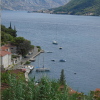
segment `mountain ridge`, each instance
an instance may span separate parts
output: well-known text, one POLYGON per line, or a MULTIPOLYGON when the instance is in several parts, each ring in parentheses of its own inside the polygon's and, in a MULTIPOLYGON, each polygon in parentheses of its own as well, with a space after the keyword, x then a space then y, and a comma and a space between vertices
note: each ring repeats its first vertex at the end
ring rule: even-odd
POLYGON ((57 7, 58 8, 49 9, 52 10, 52 13, 60 14, 64 14, 77 15, 93 15, 100 16, 100 0, 72 0, 63 6, 57 7))
POLYGON ((2 0, 2 5, 1 6, 2 10, 25 10, 29 11, 40 10, 52 8, 60 6, 65 4, 70 0, 8 0, 10 1, 6 0, 2 0))

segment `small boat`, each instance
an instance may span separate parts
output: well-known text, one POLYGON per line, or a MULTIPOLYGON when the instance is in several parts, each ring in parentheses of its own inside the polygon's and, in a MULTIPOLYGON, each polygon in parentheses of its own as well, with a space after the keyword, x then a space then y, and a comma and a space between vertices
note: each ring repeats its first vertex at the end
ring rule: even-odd
POLYGON ((34 67, 35 66, 28 66, 28 67, 31 71, 34 67))
POLYGON ((51 70, 49 68, 45 68, 44 65, 44 57, 43 60, 43 67, 40 67, 36 68, 36 72, 49 72, 51 70))
POLYGON ((56 61, 54 59, 50 61, 56 61))
POLYGON ((59 47, 59 49, 62 49, 62 47, 59 47))
POLYGON ((52 51, 47 51, 47 53, 52 53, 52 51))
POLYGON ((60 62, 65 62, 67 61, 62 59, 60 60, 58 61, 60 62))
POLYGON ((24 67, 26 70, 27 68, 31 70, 35 67, 31 65, 30 65, 24 67))
POLYGON ((36 72, 49 72, 51 70, 48 68, 38 68, 37 67, 36 72))
POLYGON ((54 40, 52 43, 56 45, 59 44, 54 40))
POLYGON ((34 11, 27 11, 27 13, 32 13, 34 11))

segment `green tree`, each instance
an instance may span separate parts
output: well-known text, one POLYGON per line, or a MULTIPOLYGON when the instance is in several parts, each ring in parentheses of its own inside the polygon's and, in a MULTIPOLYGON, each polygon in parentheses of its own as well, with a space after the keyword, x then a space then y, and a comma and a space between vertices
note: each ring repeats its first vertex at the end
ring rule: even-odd
POLYGON ((12 35, 10 36, 16 37, 17 36, 16 32, 18 31, 11 29, 7 28, 5 32, 8 34, 12 35))
POLYGON ((9 29, 12 29, 11 22, 10 23, 9 29))
POLYGON ((22 37, 15 37, 13 42, 12 40, 12 44, 14 44, 18 47, 20 43, 22 43, 26 40, 22 37))
POLYGON ((24 56, 28 53, 31 48, 31 42, 27 40, 23 41, 23 42, 19 44, 18 49, 18 53, 19 53, 23 56, 24 56))
POLYGON ((64 72, 64 68, 63 70, 62 68, 60 77, 59 81, 61 85, 65 85, 66 83, 64 72))

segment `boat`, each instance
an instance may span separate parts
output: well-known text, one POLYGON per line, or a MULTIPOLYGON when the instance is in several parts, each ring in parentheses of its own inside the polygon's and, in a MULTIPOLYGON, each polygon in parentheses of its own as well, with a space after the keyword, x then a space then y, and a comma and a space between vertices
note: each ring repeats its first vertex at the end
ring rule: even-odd
POLYGON ((32 13, 34 11, 27 11, 27 13, 32 13))
POLYGON ((66 60, 62 59, 60 60, 58 61, 60 62, 66 62, 66 60))
POLYGON ((57 41, 54 40, 52 43, 56 45, 58 44, 57 41))
POLYGON ((37 67, 36 72, 49 72, 51 70, 48 68, 38 68, 37 67))
POLYGON ((31 71, 34 67, 35 66, 28 66, 28 67, 31 71))
POLYGON ((45 68, 44 65, 44 57, 43 60, 43 67, 38 67, 36 68, 36 72, 49 72, 51 70, 49 68, 45 68))
POLYGON ((52 53, 52 51, 47 51, 47 53, 52 53))
POLYGON ((56 61, 54 59, 50 61, 56 61))
POLYGON ((54 41, 53 40, 52 44, 58 45, 57 40, 56 42, 57 38, 57 24, 56 26, 56 35, 54 41))
POLYGON ((28 66, 25 66, 21 69, 27 71, 28 68, 30 71, 31 72, 34 68, 34 66, 30 65, 26 65, 28 66))
POLYGON ((24 68, 28 69, 27 68, 31 70, 35 67, 31 65, 28 65, 24 67, 24 68))
POLYGON ((62 49, 62 47, 59 47, 59 49, 62 49))

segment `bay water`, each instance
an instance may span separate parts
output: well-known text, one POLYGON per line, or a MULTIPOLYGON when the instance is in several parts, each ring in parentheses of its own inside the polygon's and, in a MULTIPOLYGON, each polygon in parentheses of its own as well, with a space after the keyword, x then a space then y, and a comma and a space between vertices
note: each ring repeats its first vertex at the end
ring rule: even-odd
POLYGON ((75 90, 77 90, 80 92, 88 93, 91 90, 95 90, 96 88, 100 88, 100 17, 96 16, 87 16, 67 15, 61 15, 41 13, 28 13, 25 11, 2 11, 1 14, 1 23, 7 27, 10 27, 10 21, 12 25, 12 29, 15 25, 17 32, 17 36, 20 36, 25 38, 31 41, 32 45, 38 46, 42 46, 41 47, 45 52, 36 57, 36 61, 31 63, 31 65, 35 66, 35 68, 29 75, 30 78, 33 78, 35 76, 36 79, 38 79, 45 75, 51 78, 52 79, 58 79, 60 78, 61 70, 64 69, 64 71, 66 82, 69 86, 75 90), (44 67, 50 68, 50 72, 41 72, 39 73, 35 72, 36 67, 43 67, 44 64, 44 67), (58 45, 51 44, 54 39, 58 42, 58 45), (59 62, 60 59, 64 59, 67 61, 65 62, 59 62), (53 53, 47 53, 47 51, 51 51, 53 53), (63 47, 60 51, 59 47, 63 47), (54 58, 55 62, 52 61, 54 58))

